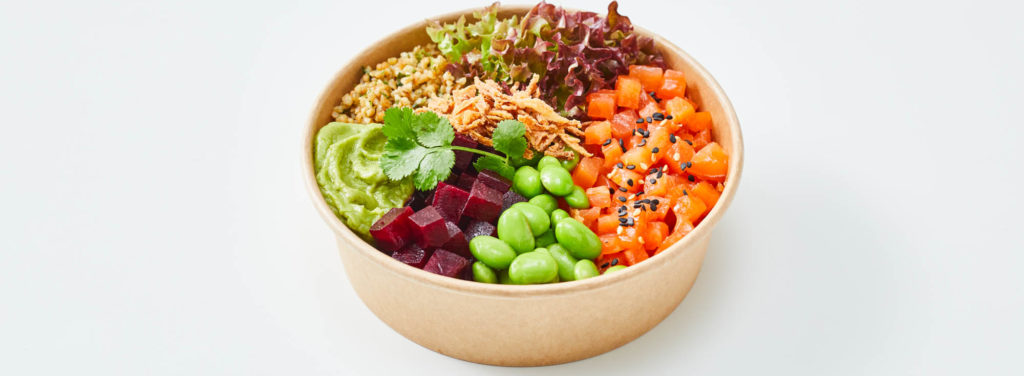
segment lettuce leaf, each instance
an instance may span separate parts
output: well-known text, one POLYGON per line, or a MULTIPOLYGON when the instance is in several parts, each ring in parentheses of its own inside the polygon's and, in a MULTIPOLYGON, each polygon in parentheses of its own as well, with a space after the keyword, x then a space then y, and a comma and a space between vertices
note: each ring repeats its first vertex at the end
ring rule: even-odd
POLYGON ((627 74, 629 64, 640 64, 664 67, 664 61, 651 39, 635 34, 629 18, 618 13, 616 1, 608 4, 608 13, 604 16, 591 12, 572 12, 545 2, 538 3, 520 21, 515 17, 497 20, 496 4, 473 14, 477 21, 469 26, 463 18, 452 24, 441 25, 435 22, 428 27, 427 32, 452 63, 447 69, 457 76, 488 78, 510 85, 519 82, 527 82, 534 73, 541 75, 539 86, 543 99, 566 115, 585 119, 585 99, 587 94, 603 89, 612 89, 617 75, 627 74))

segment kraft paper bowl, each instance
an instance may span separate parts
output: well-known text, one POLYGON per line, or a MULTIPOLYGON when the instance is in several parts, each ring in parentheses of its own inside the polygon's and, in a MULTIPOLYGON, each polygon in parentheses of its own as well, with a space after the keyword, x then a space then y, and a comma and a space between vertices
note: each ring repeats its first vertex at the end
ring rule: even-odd
MULTIPOLYGON (((439 276, 400 263, 363 241, 334 215, 322 197, 314 176, 312 144, 317 131, 332 120, 332 110, 357 83, 365 66, 371 66, 428 41, 424 20, 389 35, 357 55, 340 70, 320 96, 306 129, 302 160, 307 190, 322 218, 335 233, 338 249, 350 283, 358 295, 373 313, 397 332, 428 349, 456 358, 478 363, 508 366, 537 366, 569 362, 602 354, 625 344, 645 333, 669 315, 687 294, 698 275, 712 231, 732 201, 742 169, 743 149, 738 120, 726 95, 707 71, 691 57, 667 40, 638 27, 637 32, 652 37, 663 53, 668 67, 685 72, 688 82, 688 94, 703 110, 712 112, 715 138, 730 153, 730 167, 725 189, 713 210, 690 234, 660 254, 620 272, 581 281, 529 286, 485 284, 439 276)), ((531 6, 502 6, 499 16, 524 15, 531 6)), ((464 14, 468 19, 475 8, 431 18, 449 23, 464 14)))

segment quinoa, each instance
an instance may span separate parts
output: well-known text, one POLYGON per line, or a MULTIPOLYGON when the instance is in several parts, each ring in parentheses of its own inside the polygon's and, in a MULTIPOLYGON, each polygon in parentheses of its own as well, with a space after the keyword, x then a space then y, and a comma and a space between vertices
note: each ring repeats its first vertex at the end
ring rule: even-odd
POLYGON ((332 115, 337 121, 352 123, 382 123, 385 110, 391 107, 405 107, 418 108, 426 106, 429 98, 450 96, 451 90, 465 86, 466 78, 455 79, 453 75, 445 69, 449 62, 439 52, 434 44, 415 47, 412 51, 402 52, 399 57, 392 57, 381 63, 377 64, 375 68, 366 67, 359 83, 352 91, 344 95, 339 105, 334 108, 332 115))

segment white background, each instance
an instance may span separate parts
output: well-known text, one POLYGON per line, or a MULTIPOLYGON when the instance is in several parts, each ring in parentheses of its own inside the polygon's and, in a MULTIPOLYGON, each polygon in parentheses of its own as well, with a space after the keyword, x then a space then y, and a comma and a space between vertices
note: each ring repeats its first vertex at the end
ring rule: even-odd
MULTIPOLYGON (((251 1, 89 2, 59 3, 32 1, 0 5, 0 341, 0 374, 166 374, 294 375, 391 373, 514 374, 525 370, 474 365, 427 351, 390 330, 369 312, 347 284, 330 232, 314 211, 302 187, 299 166, 301 133, 316 97, 342 63, 384 34, 430 15, 486 4, 480 1, 393 3, 380 1, 307 3, 251 1)), ((704 64, 730 95, 743 127, 748 157, 737 197, 714 234, 703 270, 688 298, 657 328, 622 348, 586 361, 524 371, 551 374, 772 374, 841 375, 880 374, 1024 374, 1024 251, 1021 165, 1024 46, 1019 4, 974 1, 744 2, 682 1, 670 6, 626 0, 619 9, 633 21, 674 41, 704 64)), ((602 2, 565 1, 564 5, 603 11, 602 2)))

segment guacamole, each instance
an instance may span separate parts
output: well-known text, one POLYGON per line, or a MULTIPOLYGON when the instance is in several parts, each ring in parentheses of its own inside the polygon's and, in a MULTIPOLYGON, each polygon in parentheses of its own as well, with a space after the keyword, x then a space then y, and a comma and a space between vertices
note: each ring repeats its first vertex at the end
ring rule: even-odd
POLYGON ((318 184, 325 200, 337 215, 341 219, 355 232, 368 239, 368 230, 374 222, 390 209, 403 206, 405 200, 412 195, 414 189, 411 179, 404 179, 400 181, 390 181, 381 169, 379 162, 386 140, 379 124, 354 124, 333 122, 318 130, 314 147, 314 167, 318 184))

